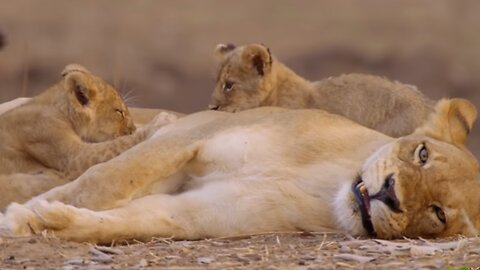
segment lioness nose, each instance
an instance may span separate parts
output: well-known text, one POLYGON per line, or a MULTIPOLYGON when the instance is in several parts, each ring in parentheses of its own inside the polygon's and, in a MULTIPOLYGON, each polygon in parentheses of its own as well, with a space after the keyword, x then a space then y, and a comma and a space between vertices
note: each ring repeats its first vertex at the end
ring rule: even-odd
POLYGON ((385 180, 384 184, 379 192, 371 196, 371 199, 375 199, 379 200, 383 202, 393 211, 399 213, 397 212, 402 212, 400 209, 400 204, 397 197, 396 198, 395 189, 395 179, 393 175, 394 174, 389 174, 385 179, 385 180))

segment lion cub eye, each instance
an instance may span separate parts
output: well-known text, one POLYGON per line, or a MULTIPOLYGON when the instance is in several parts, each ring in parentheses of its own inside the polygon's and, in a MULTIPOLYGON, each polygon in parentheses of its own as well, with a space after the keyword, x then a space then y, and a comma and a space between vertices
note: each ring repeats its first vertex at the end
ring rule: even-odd
POLYGON ((125 112, 122 110, 118 109, 114 110, 116 111, 116 113, 120 114, 122 118, 125 118, 125 112))
POLYGON ((415 158, 414 156, 415 161, 421 165, 425 165, 427 163, 429 156, 428 150, 423 142, 422 144, 418 145, 415 151, 415 158))
POLYGON ((223 90, 229 92, 227 91, 231 91, 233 87, 234 83, 230 81, 226 81, 223 86, 223 90))
POLYGON ((446 224, 446 216, 444 211, 439 207, 435 205, 432 205, 432 207, 437 217, 442 223, 446 224))

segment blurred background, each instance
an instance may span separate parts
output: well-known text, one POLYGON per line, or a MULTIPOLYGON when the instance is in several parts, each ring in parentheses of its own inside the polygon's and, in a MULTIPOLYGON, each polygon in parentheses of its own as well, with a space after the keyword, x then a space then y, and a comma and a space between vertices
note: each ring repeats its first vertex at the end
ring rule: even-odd
MULTIPOLYGON (((61 71, 66 64, 78 62, 113 84, 123 93, 129 95, 129 105, 162 108, 188 113, 205 109, 213 89, 216 64, 213 57, 213 49, 217 43, 243 44, 257 42, 266 44, 277 58, 284 62, 301 75, 311 80, 353 72, 372 73, 415 85, 428 96, 434 99, 445 97, 463 97, 469 99, 480 108, 480 1, 472 0, 341 0, 307 1, 261 0, 225 1, 221 0, 133 1, 104 1, 24 0, 14 1, 0 0, 0 31, 6 35, 6 46, 0 53, 0 102, 23 96, 35 95, 59 80, 61 71)), ((478 123, 468 143, 471 149, 480 157, 480 127, 478 123)))

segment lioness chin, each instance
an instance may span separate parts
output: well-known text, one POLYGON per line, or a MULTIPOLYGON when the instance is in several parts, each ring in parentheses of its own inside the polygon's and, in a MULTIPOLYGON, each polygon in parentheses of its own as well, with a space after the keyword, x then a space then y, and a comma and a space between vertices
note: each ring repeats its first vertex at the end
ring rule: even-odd
POLYGON ((1 233, 11 235, 27 235, 45 230, 65 239, 103 243, 130 239, 147 240, 153 237, 173 237, 177 239, 195 239, 279 231, 338 231, 356 235, 369 235, 383 238, 410 237, 440 237, 454 235, 477 235, 480 228, 480 184, 477 161, 463 145, 477 114, 475 107, 465 99, 440 100, 428 121, 411 135, 395 139, 359 125, 345 118, 318 110, 291 110, 269 107, 248 110, 234 114, 212 111, 201 112, 184 117, 158 130, 153 137, 109 161, 93 167, 74 181, 49 191, 24 204, 11 204, 0 222, 1 233))
POLYGON ((394 137, 404 136, 412 133, 417 127, 421 126, 433 110, 434 102, 426 97, 413 86, 391 81, 381 77, 362 74, 348 74, 312 82, 300 76, 272 56, 268 48, 260 44, 252 44, 241 46, 219 44, 214 51, 219 63, 215 89, 212 94, 210 108, 230 112, 235 112, 262 106, 276 106, 294 109, 311 108, 316 108, 344 116, 360 124, 394 137))

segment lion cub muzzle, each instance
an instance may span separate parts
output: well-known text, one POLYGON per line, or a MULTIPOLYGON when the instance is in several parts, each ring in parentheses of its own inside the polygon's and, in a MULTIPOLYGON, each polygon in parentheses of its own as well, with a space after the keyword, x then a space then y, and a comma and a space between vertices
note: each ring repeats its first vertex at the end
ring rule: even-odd
POLYGON ((220 108, 220 106, 218 105, 214 105, 210 104, 212 105, 208 105, 208 109, 211 110, 219 110, 220 108))

